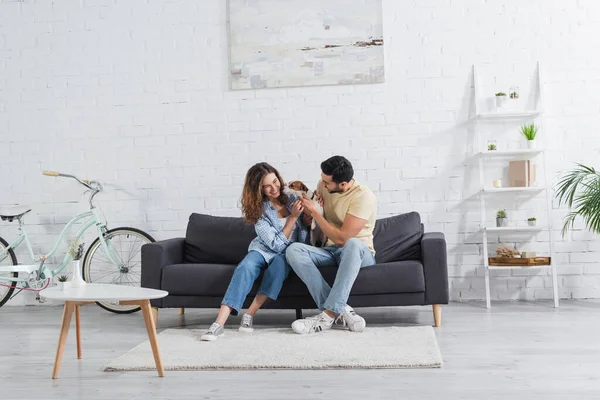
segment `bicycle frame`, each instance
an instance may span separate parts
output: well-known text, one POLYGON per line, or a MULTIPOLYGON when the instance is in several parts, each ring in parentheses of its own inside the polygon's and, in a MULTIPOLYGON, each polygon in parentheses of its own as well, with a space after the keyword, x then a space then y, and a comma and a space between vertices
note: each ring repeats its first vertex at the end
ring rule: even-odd
MULTIPOLYGON (((0 252, 0 262, 8 255, 8 249, 14 249, 25 242, 31 261, 33 265, 21 265, 1 267, 2 272, 30 272, 39 270, 38 279, 49 279, 59 274, 68 264, 73 259, 68 252, 60 265, 53 269, 48 268, 44 265, 44 261, 55 254, 67 231, 78 221, 88 218, 76 233, 75 238, 80 239, 86 231, 94 225, 97 231, 98 237, 106 254, 112 263, 120 267, 124 264, 115 253, 114 254, 105 237, 106 225, 100 216, 101 212, 93 206, 91 210, 80 214, 70 220, 61 232, 59 238, 50 252, 43 256, 39 260, 35 260, 35 256, 27 233, 23 223, 19 218, 19 235, 16 240, 10 243, 8 247, 0 252)), ((17 277, 0 276, 0 281, 13 282, 27 282, 31 279, 29 276, 25 278, 17 277)))

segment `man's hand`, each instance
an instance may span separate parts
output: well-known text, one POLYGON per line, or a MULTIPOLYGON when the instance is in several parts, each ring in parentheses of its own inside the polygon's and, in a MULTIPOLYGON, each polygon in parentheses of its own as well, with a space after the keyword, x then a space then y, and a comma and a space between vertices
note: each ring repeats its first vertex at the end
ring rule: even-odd
POLYGON ((316 190, 314 192, 314 199, 318 202, 321 207, 324 207, 324 202, 322 196, 318 194, 316 190))
POLYGON ((312 200, 308 198, 305 194, 302 194, 302 198, 299 200, 301 201, 304 208, 305 213, 307 213, 312 216, 313 214, 318 212, 316 206, 312 200))

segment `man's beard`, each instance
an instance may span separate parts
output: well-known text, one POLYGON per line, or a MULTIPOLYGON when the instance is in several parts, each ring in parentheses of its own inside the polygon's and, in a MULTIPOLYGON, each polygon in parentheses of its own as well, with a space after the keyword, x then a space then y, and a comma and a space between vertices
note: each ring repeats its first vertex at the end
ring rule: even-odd
POLYGON ((335 189, 329 191, 328 189, 328 191, 330 194, 343 193, 343 190, 340 189, 338 185, 335 189))

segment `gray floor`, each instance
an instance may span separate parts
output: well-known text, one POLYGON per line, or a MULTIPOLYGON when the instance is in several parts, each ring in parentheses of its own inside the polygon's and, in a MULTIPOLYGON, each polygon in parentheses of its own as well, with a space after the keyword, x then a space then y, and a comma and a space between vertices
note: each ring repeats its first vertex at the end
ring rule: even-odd
MULTIPOLYGON (((344 399, 348 398, 407 399, 600 399, 600 301, 562 301, 560 309, 554 309, 549 302, 494 303, 490 312, 480 303, 454 303, 443 308, 443 326, 435 331, 445 364, 442 369, 403 370, 266 371, 168 372, 163 379, 151 372, 102 372, 104 365, 147 338, 141 314, 115 315, 94 306, 82 307, 83 360, 76 360, 74 330, 70 333, 59 380, 50 379, 60 325, 62 307, 5 307, 0 310, 0 399, 107 399, 126 394, 126 399, 344 399)), ((403 308, 358 309, 370 325, 432 325, 431 307, 403 308)), ((216 312, 210 310, 187 310, 183 318, 174 310, 160 310, 158 330, 183 325, 196 328, 211 323, 216 312)), ((290 324, 294 317, 293 311, 266 311, 256 317, 257 328, 290 324)), ((240 319, 232 317, 231 323, 236 325, 240 319)))

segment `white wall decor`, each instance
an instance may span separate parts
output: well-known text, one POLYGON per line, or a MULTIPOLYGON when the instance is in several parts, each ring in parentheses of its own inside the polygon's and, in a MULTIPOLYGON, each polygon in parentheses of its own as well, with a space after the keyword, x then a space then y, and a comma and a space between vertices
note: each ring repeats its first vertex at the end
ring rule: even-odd
POLYGON ((250 89, 323 85, 380 83, 384 81, 382 11, 381 0, 358 0, 350 2, 345 0, 229 0, 230 42, 230 76, 232 89, 250 89))

